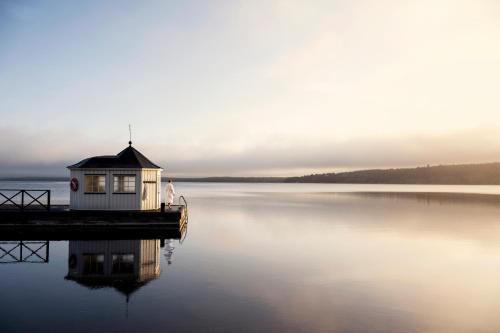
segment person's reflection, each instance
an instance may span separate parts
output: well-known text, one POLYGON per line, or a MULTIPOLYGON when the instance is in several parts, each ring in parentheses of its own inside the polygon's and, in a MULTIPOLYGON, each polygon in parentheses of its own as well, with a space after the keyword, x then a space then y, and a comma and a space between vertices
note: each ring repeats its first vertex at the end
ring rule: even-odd
POLYGON ((99 288, 112 287, 125 295, 128 299, 131 294, 149 282, 159 277, 161 272, 160 259, 160 240, 91 240, 89 241, 69 241, 68 272, 66 279, 74 281, 80 284, 93 289, 99 288))
POLYGON ((170 239, 166 241, 165 255, 168 265, 171 265, 173 261, 173 255, 175 247, 175 244, 173 239, 170 239))

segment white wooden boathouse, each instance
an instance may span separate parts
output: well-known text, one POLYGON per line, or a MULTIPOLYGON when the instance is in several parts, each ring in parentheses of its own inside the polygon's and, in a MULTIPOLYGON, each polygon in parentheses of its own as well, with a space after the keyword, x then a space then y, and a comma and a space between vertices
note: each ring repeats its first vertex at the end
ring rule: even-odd
POLYGON ((67 167, 70 171, 70 210, 155 210, 160 209, 161 201, 161 174, 162 168, 151 161, 132 146, 130 141, 129 146, 116 155, 90 157, 67 167))

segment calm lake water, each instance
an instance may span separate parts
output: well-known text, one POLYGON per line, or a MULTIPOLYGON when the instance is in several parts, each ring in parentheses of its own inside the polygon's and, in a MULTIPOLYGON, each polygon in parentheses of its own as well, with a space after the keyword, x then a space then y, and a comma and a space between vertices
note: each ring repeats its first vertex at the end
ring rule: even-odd
MULTIPOLYGON (((177 183, 175 190, 188 198, 190 212, 188 230, 183 240, 128 240, 120 241, 92 240, 27 243, 23 256, 30 256, 29 248, 40 251, 27 259, 38 263, 0 263, 0 332, 198 332, 500 332, 500 198, 500 186, 416 186, 392 185, 248 184, 177 183), (101 270, 121 273, 121 278, 88 281, 84 273, 95 273, 101 270), (87 255, 84 271, 76 272, 75 254, 87 255), (126 276, 138 265, 140 269, 133 286, 128 285, 126 276), (138 249, 143 251, 132 260, 128 255, 138 249), (91 256, 92 253, 104 253, 105 257, 91 256)), ((0 182, 0 188, 51 188, 54 202, 65 203, 69 194, 67 182, 0 182)), ((0 241, 0 261, 16 261, 7 252, 20 243, 0 241)), ((16 248, 11 253, 16 257, 16 248)))

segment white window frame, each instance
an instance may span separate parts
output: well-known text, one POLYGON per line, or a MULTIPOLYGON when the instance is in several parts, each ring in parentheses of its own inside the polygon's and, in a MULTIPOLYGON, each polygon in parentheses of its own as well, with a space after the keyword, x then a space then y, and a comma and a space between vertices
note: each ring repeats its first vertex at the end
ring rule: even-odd
POLYGON ((136 192, 136 175, 134 174, 114 174, 113 177, 113 193, 116 194, 135 194, 136 192), (124 182, 121 184, 119 183, 124 182))
POLYGON ((84 183, 85 194, 105 194, 106 192, 106 175, 104 174, 86 174, 84 175, 84 179, 85 185, 84 183))

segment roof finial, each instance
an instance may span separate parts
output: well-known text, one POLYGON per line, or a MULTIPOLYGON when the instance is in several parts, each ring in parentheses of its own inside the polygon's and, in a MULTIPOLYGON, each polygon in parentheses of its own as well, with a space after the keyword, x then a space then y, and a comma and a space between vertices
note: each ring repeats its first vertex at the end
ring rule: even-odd
POLYGON ((129 146, 133 145, 132 144, 132 139, 131 141, 132 134, 130 133, 132 133, 131 129, 131 125, 129 123, 129 146))

